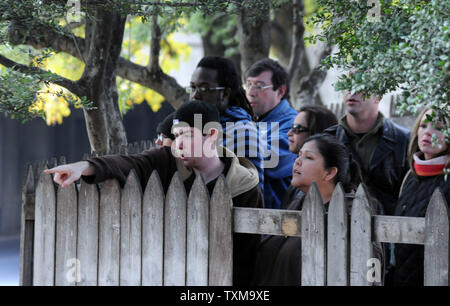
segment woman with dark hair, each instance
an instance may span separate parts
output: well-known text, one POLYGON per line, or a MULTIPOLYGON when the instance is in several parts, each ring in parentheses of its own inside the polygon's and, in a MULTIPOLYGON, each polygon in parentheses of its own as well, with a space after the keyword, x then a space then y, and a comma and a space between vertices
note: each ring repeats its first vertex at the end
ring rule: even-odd
MULTIPOLYGON (((294 120, 291 129, 287 132, 289 143, 289 151, 297 155, 306 138, 317 133, 322 133, 325 129, 338 123, 337 119, 333 112, 324 107, 307 105, 300 108, 298 114, 294 120)), ((303 193, 297 188, 291 185, 287 190, 282 199, 280 208, 284 209, 294 200, 300 197, 303 193)))
POLYGON ((322 133, 326 129, 338 123, 337 117, 335 116, 333 112, 326 108, 321 106, 316 106, 308 105, 300 108, 291 128, 287 134, 289 142, 289 150, 297 155, 306 138, 317 133, 322 133))
MULTIPOLYGON (((306 139, 293 166, 291 184, 301 190, 305 194, 299 199, 292 202, 288 208, 290 210, 301 210, 304 202, 305 196, 314 181, 317 185, 326 210, 327 210, 333 191, 339 181, 342 185, 350 202, 361 180, 359 166, 352 159, 344 145, 333 136, 326 134, 316 134, 306 139)), ((254 285, 301 285, 301 238, 292 236, 267 236, 261 241, 258 251, 253 281, 254 285)), ((378 245, 377 258, 382 253, 378 245)))
MULTIPOLYGON (((444 137, 442 130, 445 121, 448 127, 450 123, 450 118, 437 118, 430 107, 426 107, 418 116, 412 130, 410 144, 408 150, 408 159, 410 166, 410 170, 406 175, 401 188, 400 194, 395 213, 396 216, 419 217, 424 217, 432 195, 436 188, 440 188, 448 205, 450 202, 450 180, 445 178, 445 169, 450 169, 450 139, 444 137)), ((393 276, 393 286, 423 286, 424 282, 424 245, 416 245, 396 244, 394 249, 395 265, 393 276)))

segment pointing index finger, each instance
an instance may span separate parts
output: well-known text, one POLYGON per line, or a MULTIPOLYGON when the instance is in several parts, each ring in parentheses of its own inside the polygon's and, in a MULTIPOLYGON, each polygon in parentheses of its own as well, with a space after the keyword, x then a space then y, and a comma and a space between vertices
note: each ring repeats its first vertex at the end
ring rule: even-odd
POLYGON ((50 168, 52 169, 46 169, 45 168, 44 173, 49 174, 55 173, 58 171, 54 168, 50 168))

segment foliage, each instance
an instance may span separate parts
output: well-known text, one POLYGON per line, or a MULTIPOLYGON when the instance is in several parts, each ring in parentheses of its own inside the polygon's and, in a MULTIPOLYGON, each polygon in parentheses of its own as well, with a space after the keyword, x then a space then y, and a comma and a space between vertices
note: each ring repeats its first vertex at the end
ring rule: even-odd
MULTIPOLYGON (((77 97, 65 89, 52 83, 48 75, 27 75, 7 69, 0 66, 2 84, 0 111, 11 117, 26 120, 36 117, 41 117, 46 120, 48 125, 62 123, 62 118, 70 115, 70 105, 90 107, 92 103, 77 97)), ((50 49, 40 51, 23 45, 11 46, 8 42, 8 23, 3 21, 0 25, 0 53, 19 63, 40 68, 69 79, 75 81, 81 77, 84 67, 83 62, 65 53, 57 53, 50 49)), ((138 64, 145 65, 148 58, 148 50, 150 38, 150 26, 146 18, 138 17, 131 17, 127 23, 124 38, 122 55, 138 64)), ((150 89, 117 77, 120 110, 124 113, 135 104, 141 104, 145 99, 154 112, 159 109, 164 99, 161 95, 150 89)), ((167 73, 178 70, 181 60, 186 61, 189 57, 191 50, 186 44, 176 42, 171 34, 166 31, 161 43, 160 65, 163 72, 167 73)), ((44 6, 39 9, 46 14, 21 15, 36 23, 36 18, 62 34, 68 31, 65 27, 68 23, 65 13, 66 8, 52 5, 44 6)), ((183 23, 179 19, 167 18, 161 21, 162 28, 168 29, 183 23)), ((14 3, 14 9, 26 10, 37 7, 31 5, 34 1, 26 1, 22 3, 14 3)), ((70 34, 84 38, 84 25, 74 29, 70 34)), ((7 20, 13 18, 13 12, 7 8, 3 17, 7 20)), ((4 7, 5 2, 1 1, 0 7, 4 7)))
MULTIPOLYGON (((322 26, 323 32, 311 38, 326 41, 339 47, 339 51, 326 59, 322 66, 327 69, 333 66, 353 71, 350 75, 342 75, 335 85, 337 90, 346 90, 368 94, 382 95, 390 91, 402 89, 402 96, 396 104, 401 114, 407 111, 416 113, 424 104, 430 104, 441 118, 448 118, 450 113, 449 88, 449 72, 450 62, 448 56, 450 45, 450 2, 438 0, 421 1, 417 0, 378 0, 374 1, 360 0, 350 1, 316 0, 321 8, 312 20, 314 24, 322 26), (375 3, 374 7, 369 7, 369 3, 375 3)), ((450 135, 450 128, 447 124, 444 134, 450 135)))
MULTIPOLYGON (((236 20, 233 15, 237 13, 239 8, 244 7, 248 13, 249 19, 256 18, 269 7, 276 8, 291 2, 291 0, 185 0, 145 1, 111 0, 100 1, 90 0, 72 0, 79 5, 81 17, 90 18, 94 15, 94 9, 98 8, 117 11, 129 17, 125 30, 121 56, 143 67, 148 64, 150 37, 150 17, 157 13, 162 31, 160 66, 164 73, 177 70, 181 60, 186 60, 191 52, 187 45, 177 43, 171 33, 186 25, 187 20, 191 20, 191 24, 198 22, 194 29, 201 32, 209 28, 210 16, 215 16, 219 13, 227 16, 223 27, 216 28, 213 32, 213 41, 221 42, 226 48, 225 56, 233 56, 238 50, 237 37, 229 34, 236 28, 236 20)), ((48 33, 53 33, 84 38, 84 24, 73 29, 68 27, 68 12, 73 10, 65 5, 68 1, 35 0, 9 1, 0 0, 0 54, 5 55, 18 63, 37 67, 73 81, 78 80, 83 72, 84 66, 83 62, 66 54, 57 53, 53 50, 38 51, 24 45, 12 47, 7 44, 10 40, 9 26, 20 19, 22 44, 26 42, 25 37, 31 37, 38 42, 42 36, 33 32, 33 28, 48 29, 48 33), (32 56, 23 57, 24 49, 31 50, 32 56)), ((49 124, 60 123, 62 118, 70 114, 69 104, 88 105, 84 98, 77 98, 73 94, 52 83, 53 74, 27 75, 5 69, 0 68, 4 91, 0 93, 1 109, 7 114, 22 118, 37 116, 44 116, 49 124), (29 109, 31 113, 21 112, 15 113, 16 109, 24 110, 29 109), (9 88, 15 88, 9 97, 9 88), (14 83, 16 87, 6 85, 14 83)), ((164 98, 157 93, 145 87, 118 77, 117 82, 119 107, 124 113, 135 104, 147 101, 154 111, 158 110, 164 98)), ((311 7, 312 0, 305 0, 306 8, 311 7)))
MULTIPOLYGON (((127 59, 139 65, 146 65, 148 61, 148 49, 150 42, 151 29, 148 21, 141 17, 132 17, 127 22, 124 36, 124 40, 122 48, 122 56, 127 59)), ((119 106, 123 114, 135 104, 140 104, 145 100, 155 113, 159 110, 165 98, 155 91, 140 85, 118 77, 117 80, 117 85, 119 93, 119 106)), ((186 43, 181 43, 176 41, 173 33, 163 32, 166 34, 162 37, 161 44, 161 52, 159 58, 159 63, 161 68, 164 73, 170 73, 178 70, 182 61, 188 61, 192 50, 186 43)), ((175 23, 180 24, 184 22, 180 17, 175 23)), ((163 28, 166 20, 161 20, 163 28)))

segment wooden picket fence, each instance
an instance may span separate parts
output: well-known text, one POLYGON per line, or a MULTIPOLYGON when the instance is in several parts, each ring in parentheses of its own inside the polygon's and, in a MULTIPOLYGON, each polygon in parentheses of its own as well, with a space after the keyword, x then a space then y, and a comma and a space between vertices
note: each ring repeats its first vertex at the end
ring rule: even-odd
POLYGON ((232 285, 232 232, 302 237, 302 285, 374 285, 370 277, 373 241, 395 243, 420 244, 425 246, 425 285, 449 285, 449 215, 447 203, 438 188, 434 191, 425 218, 414 218, 374 215, 369 206, 365 189, 360 185, 348 215, 344 191, 339 184, 333 194, 328 213, 325 212, 317 187, 313 185, 306 197, 302 211, 296 211, 232 207, 231 196, 221 175, 210 198, 202 178, 197 178, 188 196, 179 175, 174 175, 166 196, 155 170, 144 191, 132 170, 122 190, 114 179, 98 185, 89 185, 84 182, 64 188, 56 187, 50 175, 40 174, 35 185, 36 167, 29 166, 23 192, 20 285, 232 285))

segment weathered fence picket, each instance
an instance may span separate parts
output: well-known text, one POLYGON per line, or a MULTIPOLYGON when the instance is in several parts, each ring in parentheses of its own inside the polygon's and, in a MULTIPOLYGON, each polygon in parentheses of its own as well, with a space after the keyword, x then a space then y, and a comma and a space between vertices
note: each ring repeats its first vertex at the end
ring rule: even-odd
POLYGON ((136 286, 141 284, 141 236, 142 230, 141 226, 142 222, 141 218, 142 208, 142 194, 141 187, 134 170, 132 170, 129 175, 121 195, 120 220, 120 234, 120 285, 132 285, 136 286))
POLYGON ((50 286, 54 285, 55 253, 56 221, 56 196, 54 187, 51 176, 44 173, 42 173, 39 178, 36 190, 35 224, 34 239, 33 279, 33 284, 38 286, 43 285, 50 286))
POLYGON ((351 234, 350 269, 350 284, 353 286, 366 286, 371 285, 367 278, 368 269, 367 264, 373 253, 372 242, 372 213, 367 196, 366 191, 361 184, 357 190, 355 198, 353 202, 351 213, 351 234))
POLYGON ((325 211, 321 196, 315 183, 313 183, 310 188, 303 205, 302 212, 301 232, 302 242, 301 253, 302 251, 302 266, 301 270, 302 274, 302 286, 324 286, 326 283, 326 245, 325 238, 326 234, 325 221, 325 211))
POLYGON ((147 184, 143 199, 142 228, 142 285, 157 286, 163 286, 163 279, 164 229, 164 204, 165 198, 163 189, 157 171, 154 170, 147 184))
POLYGON ((77 246, 77 226, 78 204, 78 197, 76 187, 73 183, 65 188, 59 187, 57 193, 56 218, 56 243, 55 274, 55 285, 75 285, 77 278, 77 256, 76 252, 77 246))
POLYGON ((328 236, 327 241, 327 285, 336 286, 346 286, 349 284, 348 279, 349 271, 348 256, 349 242, 348 219, 347 204, 344 195, 344 191, 340 182, 338 183, 332 196, 329 207, 327 225, 328 236))
POLYGON ((209 237, 209 285, 216 286, 227 286, 232 285, 233 248, 232 231, 232 199, 229 191, 226 185, 223 175, 220 175, 217 180, 214 190, 211 197, 210 206, 209 237))
POLYGON ((77 284, 79 286, 93 286, 97 285, 98 250, 99 228, 99 193, 96 185, 88 184, 82 180, 81 182, 79 194, 78 211, 77 258, 79 261, 77 264, 83 263, 83 267, 79 269, 80 273, 77 284))
POLYGON ((187 198, 184 185, 179 174, 177 172, 173 177, 168 189, 165 205, 164 220, 165 229, 164 232, 164 285, 184 286, 186 281, 185 277, 186 259, 185 255, 186 251, 186 206, 187 198))
POLYGON ((425 267, 424 284, 431 286, 449 286, 449 212, 443 196, 439 189, 436 189, 432 196, 431 203, 426 213, 425 220, 426 227, 425 236, 425 244, 424 263, 425 267))
POLYGON ((195 180, 190 193, 187 204, 187 240, 186 263, 186 285, 191 286, 206 286, 208 283, 208 261, 209 239, 209 226, 208 222, 209 218, 209 198, 208 191, 201 176, 198 176, 195 180))
POLYGON ((437 189, 430 202, 425 218, 414 218, 387 216, 376 216, 369 205, 366 189, 360 185, 353 201, 350 215, 343 188, 339 183, 332 196, 327 213, 315 183, 305 198, 302 211, 273 210, 238 207, 233 208, 231 196, 223 176, 219 177, 210 199, 202 177, 196 178, 188 196, 179 174, 175 174, 165 195, 157 172, 152 173, 144 192, 133 170, 130 174, 122 190, 116 180, 108 180, 98 186, 81 182, 80 186, 73 184, 66 188, 56 188, 50 175, 38 172, 46 168, 46 162, 29 167, 23 189, 23 203, 21 249, 21 285, 232 285, 233 233, 251 233, 302 237, 302 285, 372 285, 378 271, 372 257, 374 241, 425 245, 425 285, 449 285, 449 210, 442 193, 437 189))
POLYGON ((103 185, 100 194, 99 219, 99 232, 98 285, 119 285, 120 232, 121 230, 120 221, 120 190, 118 182, 115 180, 106 180, 103 185))
POLYGON ((25 285, 29 285, 33 283, 33 251, 35 215, 35 181, 32 166, 28 164, 22 192, 22 213, 21 220, 20 261, 20 278, 19 283, 21 286, 25 285))

